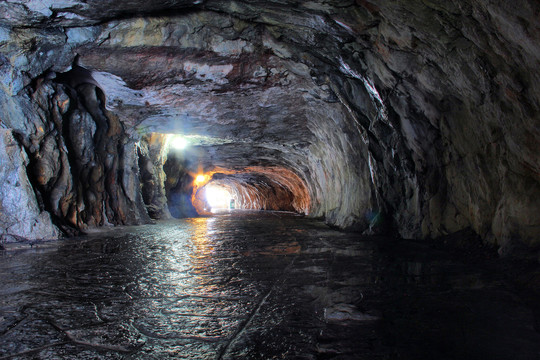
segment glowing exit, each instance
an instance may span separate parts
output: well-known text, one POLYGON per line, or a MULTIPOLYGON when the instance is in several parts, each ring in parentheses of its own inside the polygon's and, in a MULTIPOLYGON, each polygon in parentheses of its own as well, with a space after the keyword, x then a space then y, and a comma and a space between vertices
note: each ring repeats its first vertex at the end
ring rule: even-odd
POLYGON ((205 189, 205 196, 206 200, 212 211, 219 210, 230 209, 231 200, 233 199, 230 193, 224 187, 208 185, 205 189))

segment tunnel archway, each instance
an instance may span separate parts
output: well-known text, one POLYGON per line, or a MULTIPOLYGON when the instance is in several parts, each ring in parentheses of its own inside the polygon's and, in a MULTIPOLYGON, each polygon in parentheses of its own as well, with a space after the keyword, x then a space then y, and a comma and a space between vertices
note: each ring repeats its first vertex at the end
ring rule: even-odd
POLYGON ((231 194, 230 188, 210 182, 204 188, 204 197, 210 208, 210 212, 216 212, 226 210, 232 210, 238 208, 236 197, 231 194))
POLYGON ((150 183, 160 184, 164 177, 138 158, 147 156, 140 138, 156 132, 196 137, 207 144, 194 156, 206 172, 218 168, 241 172, 250 167, 283 168, 292 171, 304 181, 309 195, 309 216, 322 217, 330 226, 375 232, 372 214, 384 214, 385 227, 406 238, 432 238, 470 229, 486 241, 501 247, 501 252, 538 245, 540 180, 538 115, 540 111, 538 5, 534 0, 519 0, 513 3, 477 1, 451 2, 400 1, 294 2, 270 1, 267 7, 255 2, 188 1, 152 3, 135 0, 129 3, 90 1, 75 7, 48 0, 45 5, 0 4, 7 16, 0 21, 1 72, 0 113, 3 138, 0 155, 17 166, 3 174, 4 192, 29 201, 4 200, 7 221, 1 227, 7 235, 37 238, 58 237, 57 226, 67 232, 98 226, 143 223, 151 216, 161 216, 166 193, 147 190, 150 183), (147 185, 144 196, 139 192, 141 179, 147 185))
POLYGON ((212 171, 208 176, 208 181, 195 187, 193 197, 193 202, 199 213, 205 213, 214 208, 229 209, 290 211, 309 215, 310 199, 306 184, 293 172, 284 168, 265 167, 252 167, 236 171, 221 169, 212 171), (219 194, 220 190, 227 193, 227 200, 215 199, 216 203, 220 203, 219 206, 212 206, 212 196, 218 195, 211 193, 213 188, 219 194), (234 205, 231 207, 231 199, 234 205))
POLYGON ((146 208, 153 219, 167 218, 169 214, 173 217, 186 217, 211 214, 213 209, 231 208, 232 199, 234 209, 289 211, 309 215, 311 203, 309 188, 304 180, 292 170, 283 167, 269 166, 250 166, 234 169, 228 169, 215 166, 207 157, 208 148, 212 148, 214 140, 171 134, 150 133, 141 139, 138 152, 141 177, 141 189, 146 208), (229 193, 227 200, 213 200, 206 195, 211 188, 229 193), (182 142, 181 148, 175 146, 175 142, 182 142))

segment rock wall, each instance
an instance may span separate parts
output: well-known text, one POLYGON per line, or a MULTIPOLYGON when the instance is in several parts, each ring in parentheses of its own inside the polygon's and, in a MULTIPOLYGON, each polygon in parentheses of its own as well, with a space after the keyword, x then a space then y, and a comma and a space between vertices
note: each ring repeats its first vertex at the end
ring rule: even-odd
MULTIPOLYGON (((141 223, 147 221, 147 216, 141 203, 135 142, 129 139, 118 117, 106 111, 102 102, 102 91, 93 84, 85 82, 76 84, 76 89, 70 85, 45 83, 32 95, 35 103, 43 109, 41 117, 47 130, 43 135, 34 137, 28 147, 36 190, 40 196, 49 201, 44 203, 45 208, 54 215, 59 222, 68 221, 65 225, 80 229, 97 226, 141 223)), ((69 79, 74 75, 68 73, 64 76, 69 79)))
POLYGON ((0 181, 1 185, 0 190, 0 238, 2 242, 10 242, 32 240, 55 239, 59 234, 59 230, 52 224, 49 212, 41 210, 33 194, 33 190, 26 173, 26 167, 28 163, 28 158, 24 150, 13 136, 12 131, 0 128, 0 181))
MULTIPOLYGON (((503 253, 521 245, 537 245, 540 231, 538 215, 539 209, 539 108, 538 70, 540 52, 539 7, 537 2, 524 0, 511 3, 474 1, 369 1, 347 2, 331 9, 314 3, 300 5, 298 9, 287 14, 277 6, 263 9, 254 4, 237 4, 213 3, 209 6, 265 25, 272 36, 275 51, 279 56, 300 59, 311 68, 319 84, 329 79, 329 86, 360 128, 367 153, 360 150, 357 159, 368 162, 377 201, 392 218, 401 236, 416 238, 435 237, 470 227, 484 239, 500 246, 503 253)), ((347 201, 339 201, 341 209, 347 201)))
POLYGON ((169 152, 163 166, 163 170, 165 175, 164 190, 167 201, 167 205, 171 215, 176 218, 191 217, 195 217, 199 215, 192 201, 192 197, 194 189, 194 180, 198 170, 192 170, 188 165, 188 161, 182 153, 169 152))
POLYGON ((376 231, 376 226, 395 229, 402 237, 417 238, 436 237, 469 228, 507 253, 516 245, 534 247, 540 245, 540 124, 540 5, 534 0, 498 1, 465 1, 383 0, 282 2, 278 1, 187 1, 155 4, 139 1, 104 3, 96 0, 73 5, 16 1, 0 5, 6 15, 0 22, 0 118, 6 129, 11 129, 28 153, 30 168, 28 173, 41 210, 47 210, 59 227, 141 222, 146 217, 138 187, 138 167, 149 170, 143 174, 145 205, 164 209, 159 177, 145 161, 154 158, 149 148, 139 145, 139 161, 134 147, 140 133, 157 132, 202 136, 195 166, 243 171, 250 166, 287 168, 304 181, 310 196, 309 213, 337 226, 376 231))
POLYGON ((323 107, 313 106, 307 111, 311 130, 314 134, 316 139, 306 150, 305 160, 306 166, 305 174, 312 199, 311 215, 317 217, 324 217, 328 223, 341 228, 355 229, 362 231, 372 228, 375 223, 373 214, 379 214, 384 211, 384 203, 378 201, 370 170, 370 164, 368 148, 362 137, 364 132, 355 122, 350 112, 340 104, 336 102, 327 104, 323 107))
POLYGON ((167 202, 166 187, 166 176, 163 166, 167 159, 167 141, 169 136, 155 133, 143 136, 138 144, 138 164, 141 181, 141 188, 143 200, 149 215, 152 219, 167 219, 171 217, 167 202))
MULTIPOLYGON (((1 217, 7 222, 21 219, 34 230, 13 230, 14 226, 6 227, 5 233, 15 235, 32 240, 58 237, 60 231, 51 231, 57 227, 65 234, 72 235, 89 227, 111 225, 144 223, 149 220, 142 204, 139 188, 136 142, 129 139, 117 117, 105 110, 100 99, 100 90, 90 83, 68 84, 59 76, 58 83, 46 78, 38 78, 33 86, 25 87, 17 99, 29 108, 22 108, 23 117, 25 112, 33 114, 19 128, 15 127, 15 135, 24 150, 25 161, 11 157, 6 158, 5 166, 20 166, 20 183, 29 185, 20 187, 17 196, 24 200, 19 217, 12 209, 1 217), (40 226, 34 224, 38 220, 31 220, 38 212, 40 226)), ((7 181, 3 186, 3 191, 9 194, 10 188, 7 181)), ((13 124, 18 117, 8 117, 8 124, 13 124)))
POLYGON ((372 79, 388 111, 389 120, 395 130, 389 141, 371 123, 369 128, 375 134, 375 141, 383 150, 383 158, 378 162, 381 186, 388 204, 392 204, 400 233, 408 237, 433 237, 470 227, 482 237, 500 246, 503 252, 519 244, 538 244, 540 229, 538 214, 540 209, 540 158, 538 154, 540 139, 538 69, 540 54, 538 4, 532 1, 502 2, 477 2, 371 1, 364 6, 366 15, 379 20, 375 28, 364 31, 363 42, 372 48, 367 52, 351 43, 351 55, 343 60, 343 64, 372 79), (408 154, 406 161, 393 162, 389 154, 408 154), (403 12, 414 15, 403 21, 403 12))

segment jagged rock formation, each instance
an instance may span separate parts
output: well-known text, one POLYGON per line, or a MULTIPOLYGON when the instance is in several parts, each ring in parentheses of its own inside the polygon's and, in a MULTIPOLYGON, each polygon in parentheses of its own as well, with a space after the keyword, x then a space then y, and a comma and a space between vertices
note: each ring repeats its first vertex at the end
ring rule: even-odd
MULTIPOLYGON (((69 1, 12 1, 0 3, 4 16, 0 21, 0 121, 25 149, 30 162, 26 173, 33 187, 23 187, 24 196, 36 199, 40 209, 27 212, 34 219, 49 213, 56 225, 64 229, 148 221, 147 213, 156 218, 168 216, 166 193, 177 187, 189 192, 194 174, 200 171, 219 173, 215 181, 245 194, 248 182, 271 207, 284 208, 276 199, 290 199, 289 206, 343 228, 377 231, 377 225, 395 229, 402 237, 434 237, 469 228, 506 252, 519 245, 538 246, 540 229, 540 138, 539 111, 540 5, 532 0, 502 1, 271 1, 69 1), (144 139, 151 133, 192 135, 192 145, 175 183, 168 186, 162 171, 168 156, 144 139), (263 174, 252 169, 284 169, 291 174, 286 181, 270 171, 263 174), (282 194, 271 201, 262 188, 263 183, 277 184, 268 194, 282 194), (296 196, 302 204, 293 205, 297 189, 305 187, 308 196, 296 196), (290 185, 297 176, 303 185, 290 185)), ((3 233, 39 238, 45 233, 30 234, 3 226, 3 233)), ((7 224, 10 212, 2 211, 2 218, 7 224)))
POLYGON ((166 219, 171 217, 167 204, 166 188, 165 187, 166 175, 163 169, 167 156, 165 144, 167 135, 157 134, 153 133, 142 137, 138 147, 138 166, 140 174, 141 188, 142 197, 148 213, 151 218, 158 219, 166 219))

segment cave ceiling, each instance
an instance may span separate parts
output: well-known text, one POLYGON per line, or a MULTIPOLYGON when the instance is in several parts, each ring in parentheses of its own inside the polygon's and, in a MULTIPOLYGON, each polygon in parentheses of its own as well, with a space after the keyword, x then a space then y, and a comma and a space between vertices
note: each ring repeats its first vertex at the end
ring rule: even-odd
MULTIPOLYGON (((69 52, 64 48, 63 64, 51 63, 49 69, 59 72, 69 69, 74 62, 91 72, 92 81, 104 92, 107 109, 117 115, 129 131, 172 133, 208 137, 206 144, 221 145, 229 151, 213 151, 201 161, 217 166, 230 167, 264 164, 266 158, 280 161, 284 158, 272 156, 277 151, 301 152, 315 137, 308 124, 306 108, 321 108, 338 101, 328 86, 327 66, 314 57, 311 45, 326 45, 314 38, 316 32, 323 31, 334 36, 351 37, 345 25, 328 17, 329 5, 312 3, 294 4, 290 10, 278 3, 240 3, 189 1, 159 2, 117 1, 58 2, 28 1, 3 5, 11 25, 32 26, 44 30, 46 39, 33 45, 42 57, 57 58, 57 49, 51 49, 50 37, 58 37, 58 45, 69 44, 69 52), (310 42, 297 49, 275 40, 276 32, 292 32, 297 25, 302 27, 300 36, 310 38, 310 42)), ((89 79, 71 79, 73 87, 89 79)), ((293 34, 296 41, 307 41, 293 34)))

